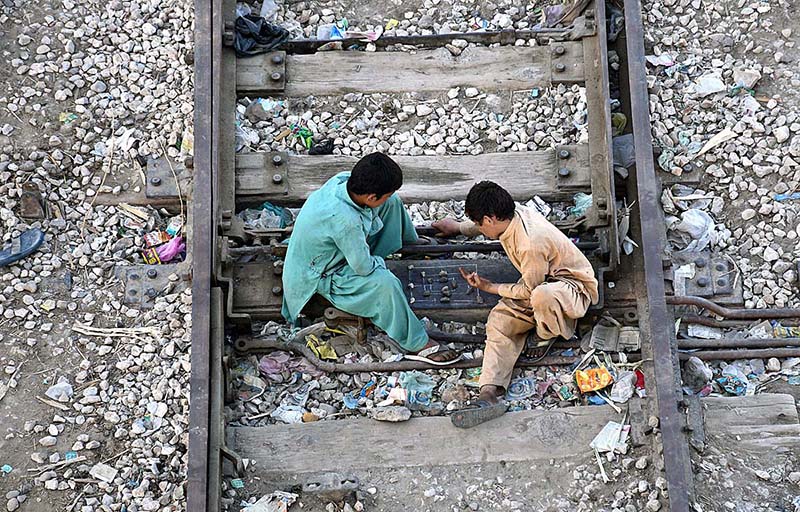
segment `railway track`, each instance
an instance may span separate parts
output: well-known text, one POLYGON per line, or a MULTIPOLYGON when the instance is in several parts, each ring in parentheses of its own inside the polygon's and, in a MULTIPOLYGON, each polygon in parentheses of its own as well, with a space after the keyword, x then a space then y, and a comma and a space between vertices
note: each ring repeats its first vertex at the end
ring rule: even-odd
MULTIPOLYGON (((585 87, 588 118, 587 141, 541 150, 458 155, 396 157, 406 176, 401 194, 408 203, 463 197, 474 180, 489 178, 509 187, 518 201, 537 195, 548 201, 566 200, 578 191, 592 194, 594 201, 580 226, 560 224, 590 258, 602 286, 601 302, 589 314, 594 319, 607 312, 640 330, 642 365, 651 393, 630 412, 645 420, 651 413, 660 419, 660 447, 654 437, 646 441, 654 454, 662 453, 671 511, 689 511, 693 490, 691 461, 686 433, 686 408, 680 387, 678 343, 673 332, 677 313, 671 304, 670 269, 662 259, 666 235, 660 204, 662 184, 653 166, 640 1, 625 1, 623 34, 612 44, 606 38, 606 9, 603 2, 590 2, 570 26, 554 29, 470 33, 457 36, 477 45, 454 58, 443 48, 454 36, 387 37, 376 40, 376 51, 316 51, 326 41, 289 41, 275 51, 238 60, 231 45, 236 4, 230 1, 197 2, 194 186, 192 209, 193 310, 190 445, 188 511, 220 511, 224 460, 231 462, 231 471, 242 471, 242 457, 256 458, 265 452, 237 453, 243 446, 225 426, 223 411, 227 389, 224 360, 234 352, 266 350, 272 346, 243 335, 234 347, 225 345, 225 329, 235 326, 246 333, 254 321, 279 320, 281 300, 280 260, 288 230, 249 230, 235 214, 243 208, 266 201, 283 206, 300 206, 308 194, 337 172, 352 165, 356 158, 340 155, 297 155, 286 152, 235 152, 234 127, 237 98, 244 96, 289 98, 359 93, 445 92, 454 86, 506 92, 576 83, 585 87), (613 84, 636 142, 636 163, 625 180, 614 171, 610 96, 613 84), (608 50, 619 55, 620 73, 609 81, 608 50), (640 247, 626 256, 621 242, 628 232, 640 247), (394 45, 415 46, 415 52, 392 51, 394 45), (518 39, 536 41, 535 45, 515 46, 518 39), (632 204, 629 219, 620 211, 632 204)), ((426 265, 436 272, 448 264, 449 259, 425 259, 425 254, 492 250, 455 243, 434 248, 403 248, 404 258, 390 262, 391 269, 405 282, 413 279, 409 268, 426 265)), ((435 320, 483 320, 493 302, 444 304, 433 300, 418 300, 414 310, 435 320)), ((508 281, 514 279, 515 270, 503 258, 474 260, 479 272, 508 281)), ((739 303, 735 290, 718 283, 720 289, 704 297, 733 306, 739 303)), ((259 433, 256 426, 241 435, 252 441, 260 436, 292 437, 289 426, 259 433)), ((550 358, 545 364, 574 364, 575 358, 550 358)), ((336 459, 335 454, 322 453, 320 464, 336 459)), ((343 45, 364 48, 362 40, 347 41, 343 45)), ((721 343, 707 348, 731 348, 721 343)), ((329 371, 349 371, 331 366, 329 371)))

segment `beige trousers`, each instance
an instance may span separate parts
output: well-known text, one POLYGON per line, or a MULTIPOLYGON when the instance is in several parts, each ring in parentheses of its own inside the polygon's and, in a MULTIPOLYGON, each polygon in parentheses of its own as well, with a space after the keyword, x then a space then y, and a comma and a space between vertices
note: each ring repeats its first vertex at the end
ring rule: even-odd
POLYGON ((532 291, 530 301, 517 300, 502 298, 489 314, 486 329, 487 338, 481 375, 479 385, 493 385, 508 388, 515 363, 524 347, 528 332, 534 328, 541 339, 549 339, 559 336, 568 339, 574 334, 577 319, 584 316, 590 304, 590 298, 571 283, 560 281, 542 283, 532 291))

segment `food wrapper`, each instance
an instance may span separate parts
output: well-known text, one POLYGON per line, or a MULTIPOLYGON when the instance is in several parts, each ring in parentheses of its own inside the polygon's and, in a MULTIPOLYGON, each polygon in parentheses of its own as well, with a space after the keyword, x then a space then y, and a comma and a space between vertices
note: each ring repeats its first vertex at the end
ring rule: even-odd
POLYGON ((586 393, 599 390, 605 388, 613 382, 613 378, 606 367, 599 367, 597 368, 591 368, 587 370, 580 370, 576 371, 575 376, 578 387, 582 393, 586 393))
POLYGON ((144 240, 146 247, 151 248, 160 245, 169 241, 170 237, 167 232, 161 231, 152 231, 144 235, 144 240))

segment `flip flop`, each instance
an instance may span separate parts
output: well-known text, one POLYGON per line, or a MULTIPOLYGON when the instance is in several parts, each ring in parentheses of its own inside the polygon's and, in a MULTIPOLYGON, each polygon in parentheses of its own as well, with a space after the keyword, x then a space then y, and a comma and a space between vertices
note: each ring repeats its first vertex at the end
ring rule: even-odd
POLYGON ((542 360, 547 357, 558 337, 556 337, 546 340, 539 339, 534 333, 534 335, 530 335, 526 341, 526 346, 525 350, 526 352, 533 350, 540 350, 544 349, 540 355, 530 359, 526 359, 526 362, 534 363, 542 360))
POLYGON ((9 247, 0 251, 0 267, 8 265, 24 258, 36 251, 42 244, 45 238, 44 233, 35 227, 24 232, 18 237, 12 240, 9 247))
POLYGON ((435 345, 416 354, 408 354, 404 355, 404 359, 425 362, 437 366, 447 366, 459 361, 462 359, 462 355, 452 350, 445 348, 443 348, 439 345, 435 345), (430 358, 430 356, 439 355, 439 353, 446 356, 444 361, 436 361, 430 358))
POLYGON ((455 412, 451 417, 451 421, 453 425, 459 428, 471 428, 487 421, 500 417, 506 412, 507 406, 504 400, 494 404, 484 400, 479 400, 474 404, 467 408, 455 412))

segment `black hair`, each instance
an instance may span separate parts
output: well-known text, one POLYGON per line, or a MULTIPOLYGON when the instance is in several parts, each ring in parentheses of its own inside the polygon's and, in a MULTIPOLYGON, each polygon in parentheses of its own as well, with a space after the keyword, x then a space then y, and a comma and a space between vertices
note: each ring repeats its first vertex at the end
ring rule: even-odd
POLYGON ((374 194, 379 197, 397 191, 402 186, 403 180, 402 171, 396 162, 383 153, 375 152, 361 158, 355 165, 347 182, 347 189, 349 193, 357 195, 374 194))
POLYGON ((470 190, 467 196, 465 204, 465 212, 472 222, 482 223, 484 216, 493 216, 500 220, 509 220, 513 219, 515 208, 515 204, 509 192, 495 183, 490 181, 483 181, 474 185, 470 190))

